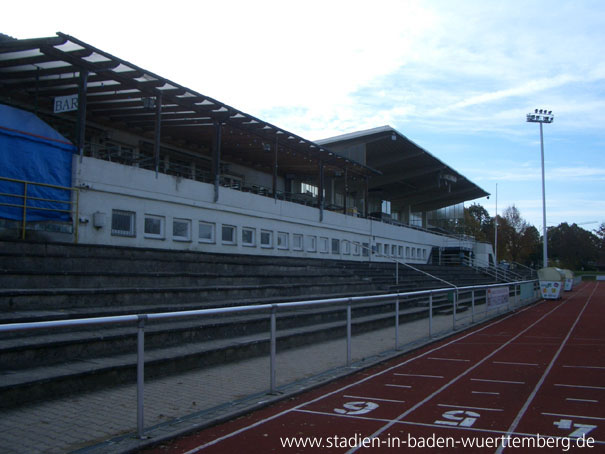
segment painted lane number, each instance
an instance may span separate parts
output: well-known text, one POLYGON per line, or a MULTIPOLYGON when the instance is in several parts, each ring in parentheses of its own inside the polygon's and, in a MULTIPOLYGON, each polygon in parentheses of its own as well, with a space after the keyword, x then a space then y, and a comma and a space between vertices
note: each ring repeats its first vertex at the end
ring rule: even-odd
POLYGON ((455 410, 451 410, 453 411, 448 411, 442 414, 443 420, 436 420, 434 423, 436 424, 454 426, 463 427, 471 427, 480 416, 481 415, 473 411, 455 410))
POLYGON ((583 424, 577 423, 573 423, 573 421, 569 419, 562 419, 553 423, 556 426, 560 429, 564 430, 575 429, 567 436, 573 438, 580 438, 586 435, 597 427, 596 425, 583 424))
POLYGON ((344 409, 336 408, 334 410, 335 413, 346 415, 360 415, 368 413, 379 407, 379 405, 375 403, 371 402, 359 401, 349 402, 343 405, 344 409))

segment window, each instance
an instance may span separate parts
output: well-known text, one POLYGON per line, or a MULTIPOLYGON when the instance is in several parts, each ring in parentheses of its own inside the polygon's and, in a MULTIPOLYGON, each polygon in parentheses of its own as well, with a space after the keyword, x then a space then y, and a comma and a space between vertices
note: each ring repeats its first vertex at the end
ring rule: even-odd
POLYGON ((410 256, 410 247, 406 247, 406 257, 409 258, 410 256))
POLYGON ((389 201, 383 200, 381 205, 381 209, 382 213, 391 214, 391 202, 389 201))
POLYGON ((301 183, 301 193, 305 194, 306 193, 307 193, 316 197, 317 197, 318 193, 318 187, 307 183, 301 183))
POLYGON ((164 233, 165 227, 165 218, 161 216, 149 215, 145 214, 144 233, 145 238, 164 239, 165 235, 164 233))
POLYGON ((426 259, 426 249, 423 249, 422 251, 422 255, 423 259, 426 259))
POLYGON ((404 256, 404 248, 403 246, 399 246, 398 249, 398 257, 399 257, 403 258, 404 256))
POLYGON ((377 255, 382 255, 382 243, 376 243, 375 250, 377 255))
POLYGON ((390 252, 390 248, 389 244, 386 244, 385 242, 384 247, 384 251, 383 255, 386 256, 388 256, 390 252))
POLYGON ((273 246, 273 232, 271 231, 265 230, 261 230, 261 247, 264 248, 272 248, 273 246))
POLYGON ((421 257, 421 249, 419 248, 417 248, 417 258, 420 259, 421 257))
POLYGON ((353 245, 353 255, 359 256, 360 254, 360 244, 356 242, 354 242, 353 245))
POLYGON ((415 248, 412 247, 411 250, 411 258, 415 258, 415 248))
POLYGON ((397 247, 396 245, 392 245, 391 248, 391 255, 394 257, 398 256, 397 255, 397 247))
POLYGON ((173 221, 173 240, 178 241, 191 241, 191 220, 186 219, 182 219, 175 218, 173 221))
POLYGON ((348 255, 350 255, 351 249, 350 245, 351 247, 350 241, 346 240, 343 240, 342 244, 343 248, 343 254, 348 255))
POLYGON ((227 225, 222 225, 222 243, 224 244, 235 245, 236 243, 236 228, 235 226, 227 225))
POLYGON ((362 246, 362 256, 367 257, 369 256, 369 243, 363 243, 362 246))
POLYGON ((290 235, 286 232, 278 232, 277 239, 277 248, 280 249, 289 249, 288 240, 290 235))
POLYGON ((332 239, 331 242, 332 248, 331 246, 332 254, 340 254, 340 240, 338 239, 332 239))
POLYGON ((293 250, 303 251, 303 235, 301 234, 293 234, 293 250))
POLYGON ((111 234, 115 236, 136 237, 135 222, 135 213, 130 211, 112 210, 112 225, 111 234))
POLYGON ((321 236, 319 245, 320 247, 320 253, 327 253, 329 252, 328 248, 329 242, 328 238, 322 237, 321 236))
POLYGON ((253 228, 244 227, 243 229, 242 227, 242 244, 245 246, 256 246, 256 237, 255 239, 256 230, 253 228))
POLYGON ((307 251, 310 252, 317 252, 317 237, 315 236, 307 236, 307 251))
POLYGON ((215 224, 201 221, 199 223, 199 241, 207 243, 215 243, 215 224))

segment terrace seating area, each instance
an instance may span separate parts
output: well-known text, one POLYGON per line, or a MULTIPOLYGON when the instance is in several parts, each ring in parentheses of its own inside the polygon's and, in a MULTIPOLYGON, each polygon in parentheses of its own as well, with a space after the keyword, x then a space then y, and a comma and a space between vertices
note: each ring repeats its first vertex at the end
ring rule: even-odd
MULTIPOLYGON (((399 265, 399 283, 395 286, 395 265, 391 263, 358 262, 212 254, 117 247, 9 241, 1 241, 0 246, 0 323, 12 323, 174 311, 378 294, 444 287, 444 283, 418 272, 399 265)), ((32 334, 6 335, 0 338, 1 402, 4 407, 133 380, 136 364, 136 327, 117 326, 109 328, 94 327, 66 332, 36 332, 32 334)), ((210 319, 159 323, 149 327, 146 334, 147 375, 158 376, 264 354, 268 351, 268 313, 255 313, 251 315, 223 316, 210 319)), ((279 348, 288 348, 344 335, 343 307, 327 307, 284 314, 279 317, 279 348)), ((392 323, 392 304, 364 304, 353 306, 356 331, 372 330, 392 323)), ((468 267, 423 265, 422 270, 458 286, 492 282, 492 278, 468 267)), ((425 317, 428 309, 410 300, 402 308, 402 318, 425 317)))

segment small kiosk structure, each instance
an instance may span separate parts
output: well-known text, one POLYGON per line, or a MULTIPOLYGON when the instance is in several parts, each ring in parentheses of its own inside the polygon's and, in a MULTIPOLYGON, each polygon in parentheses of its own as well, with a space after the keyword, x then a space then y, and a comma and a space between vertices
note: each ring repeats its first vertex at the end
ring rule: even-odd
POLYGON ((567 269, 562 269, 564 270, 560 270, 564 273, 565 277, 565 283, 564 290, 566 291, 570 291, 573 289, 574 279, 574 274, 571 270, 567 269))
POLYGON ((562 270, 552 267, 538 269, 538 275, 541 294, 544 299, 556 299, 560 298, 563 287, 564 289, 566 277, 562 270))

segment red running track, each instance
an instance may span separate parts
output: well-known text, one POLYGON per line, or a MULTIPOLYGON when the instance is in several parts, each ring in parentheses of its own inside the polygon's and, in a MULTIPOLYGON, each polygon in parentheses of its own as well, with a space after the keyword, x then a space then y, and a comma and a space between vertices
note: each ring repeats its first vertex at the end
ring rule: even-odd
POLYGON ((605 453, 605 284, 584 283, 558 301, 543 301, 494 321, 409 354, 238 419, 161 445, 144 452, 161 453, 260 453, 283 452, 310 453, 397 452, 531 453, 540 452, 572 452, 605 453))

